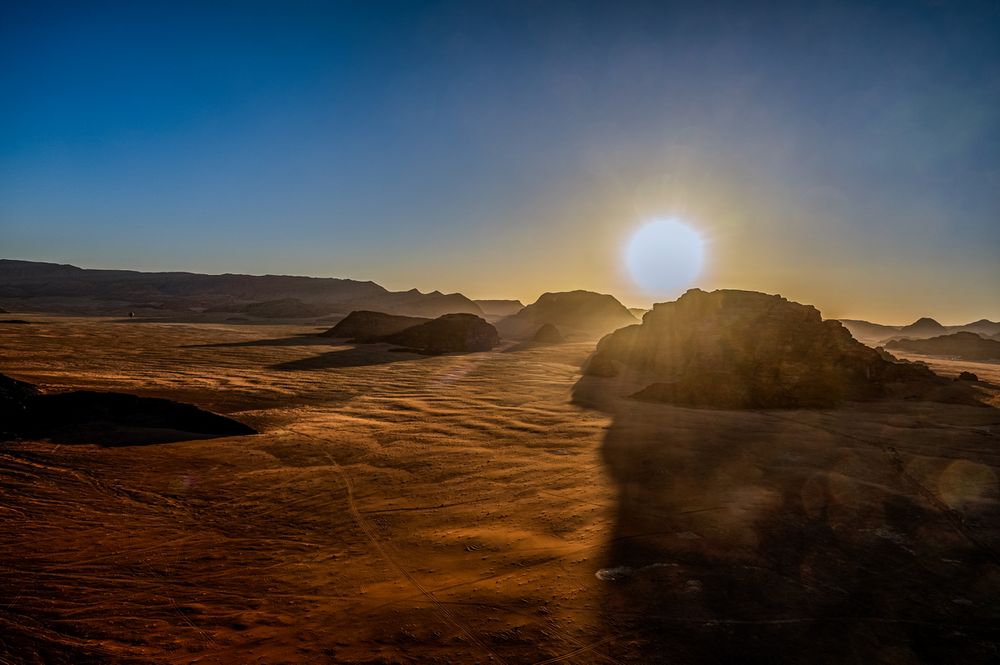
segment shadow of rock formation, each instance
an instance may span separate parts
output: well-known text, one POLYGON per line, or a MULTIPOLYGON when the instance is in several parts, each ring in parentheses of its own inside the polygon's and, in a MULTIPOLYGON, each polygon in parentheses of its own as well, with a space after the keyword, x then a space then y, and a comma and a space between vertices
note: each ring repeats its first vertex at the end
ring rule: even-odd
MULTIPOLYGON (((1000 648, 994 624, 1000 595, 1000 494, 995 453, 1000 445, 1000 411, 967 405, 920 402, 850 403, 826 410, 733 410, 694 408, 629 398, 649 383, 647 374, 623 371, 632 352, 652 358, 669 352, 650 338, 608 359, 612 371, 582 376, 573 388, 573 402, 612 416, 601 447, 601 457, 618 496, 606 548, 595 574, 605 587, 600 616, 615 639, 607 653, 621 663, 841 663, 992 662, 1000 648)), ((699 358, 713 358, 711 340, 725 341, 724 329, 691 343, 699 358)), ((769 343, 769 339, 742 351, 723 345, 736 367, 769 343)), ((741 403, 756 403, 754 376, 740 387, 741 403)), ((838 369, 819 356, 817 367, 835 380, 838 369)), ((798 375, 811 370, 808 354, 798 354, 798 375)), ((686 341, 688 331, 677 325, 668 334, 686 341)), ((775 369, 762 362, 757 368, 771 379, 775 369)), ((802 311, 807 327, 812 316, 802 311)))
POLYGON ((233 342, 185 345, 180 348, 219 348, 242 347, 272 347, 295 346, 331 346, 338 345, 337 341, 332 341, 327 337, 323 337, 318 333, 313 334, 303 334, 286 337, 233 342))
POLYGON ((0 439, 43 439, 59 443, 93 443, 106 446, 130 445, 256 434, 256 430, 235 420, 200 409, 193 405, 164 399, 141 397, 124 393, 80 391, 44 394, 31 384, 0 375, 0 439))
MULTIPOLYGON (((617 504, 605 554, 597 575, 606 585, 602 614, 620 649, 612 654, 624 662, 697 663, 990 662, 999 646, 992 626, 1000 584, 997 552, 1000 508, 996 470, 989 457, 1000 441, 996 431, 952 434, 952 450, 932 428, 899 431, 898 414, 874 413, 704 410, 594 396, 604 379, 584 377, 576 387, 576 400, 614 415, 600 452, 617 492, 617 504), (955 459, 954 452, 973 443, 982 451, 955 459), (936 443, 942 457, 925 456, 936 443), (907 453, 906 443, 925 455, 907 453)), ((957 418, 983 418, 997 411, 940 404, 957 418)))
POLYGON ((360 346, 340 349, 308 357, 271 365, 271 369, 287 371, 301 371, 356 367, 391 363, 396 362, 419 360, 427 355, 404 349, 394 348, 388 345, 378 344, 360 346))

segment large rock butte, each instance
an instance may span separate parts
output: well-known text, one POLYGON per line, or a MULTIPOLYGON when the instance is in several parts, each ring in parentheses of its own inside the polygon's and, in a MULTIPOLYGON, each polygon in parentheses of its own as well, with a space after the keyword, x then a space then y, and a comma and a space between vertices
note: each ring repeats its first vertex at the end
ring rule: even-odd
POLYGON ((433 320, 410 327, 397 333, 385 336, 378 340, 429 353, 468 352, 487 351, 499 344, 499 336, 495 327, 481 318, 471 314, 458 313, 444 315, 433 320))
POLYGON ((535 302, 514 315, 503 319, 497 323, 497 330, 506 338, 531 338, 542 324, 552 324, 565 334, 575 332, 593 336, 604 334, 621 327, 636 323, 637 319, 614 296, 581 290, 567 292, 545 293, 535 302))
POLYGON ((353 311, 334 326, 319 336, 353 339, 360 342, 375 341, 384 336, 394 334, 413 326, 428 322, 429 318, 405 316, 373 311, 361 310, 353 311))
POLYGON ((634 397, 685 405, 727 408, 790 408, 831 406, 845 400, 865 400, 883 397, 936 398, 952 401, 976 402, 969 393, 940 395, 949 383, 922 365, 899 361, 889 354, 860 344, 838 321, 823 320, 818 309, 777 296, 748 291, 720 290, 709 293, 694 288, 674 302, 656 304, 639 325, 628 326, 602 338, 584 370, 591 376, 629 376, 641 388, 634 397))

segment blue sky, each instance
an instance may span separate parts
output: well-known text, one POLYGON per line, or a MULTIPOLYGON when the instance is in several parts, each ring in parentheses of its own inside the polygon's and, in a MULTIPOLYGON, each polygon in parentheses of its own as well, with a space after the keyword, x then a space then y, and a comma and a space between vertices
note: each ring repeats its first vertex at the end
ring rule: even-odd
POLYGON ((630 305, 673 296, 642 292, 621 265, 629 235, 650 217, 683 216, 708 239, 708 260, 696 286, 758 289, 816 304, 829 316, 855 316, 903 322, 927 313, 949 322, 1000 315, 1000 4, 994 2, 796 3, 574 3, 260 2, 82 3, 6 2, 0 16, 0 255, 100 267, 346 276, 377 281, 391 288, 462 291, 474 297, 535 297, 543 291, 584 288, 614 293, 630 305))

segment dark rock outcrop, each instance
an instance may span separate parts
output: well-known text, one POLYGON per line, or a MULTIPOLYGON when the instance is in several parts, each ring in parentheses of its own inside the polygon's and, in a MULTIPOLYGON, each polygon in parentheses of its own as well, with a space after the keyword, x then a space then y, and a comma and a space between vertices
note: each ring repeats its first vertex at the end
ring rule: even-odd
POLYGON ((320 336, 352 339, 360 342, 375 341, 382 337, 400 332, 408 328, 431 321, 427 318, 404 316, 364 310, 354 311, 320 336))
POLYGON ((956 380, 963 381, 978 382, 978 376, 974 373, 966 371, 961 371, 956 380))
POLYGON ((565 339, 556 326, 546 322, 536 332, 532 339, 533 342, 551 344, 556 344, 563 343, 565 339))
POLYGON ((778 296, 746 291, 722 290, 709 293, 693 288, 675 302, 656 304, 639 325, 625 327, 603 338, 586 366, 585 373, 598 376, 627 375, 640 387, 635 397, 688 405, 727 408, 790 408, 831 406, 845 400, 861 400, 885 397, 938 397, 947 401, 975 401, 971 396, 937 395, 948 382, 921 365, 897 361, 889 354, 860 344, 838 321, 822 320, 819 310, 778 296))
POLYGON ((925 339, 903 339, 890 341, 886 345, 887 349, 927 355, 946 356, 965 360, 980 361, 1000 360, 1000 341, 985 338, 975 333, 969 332, 959 332, 925 339))
POLYGON ((0 374, 0 438, 7 440, 14 438, 45 439, 63 443, 96 443, 102 445, 125 445, 256 434, 256 430, 235 420, 203 410, 193 405, 164 399, 141 397, 125 393, 80 391, 43 394, 33 385, 0 374))
POLYGON ((478 316, 467 314, 447 314, 433 320, 413 326, 394 334, 384 336, 379 340, 428 353, 489 351, 499 343, 498 331, 490 324, 478 316))
POLYGON ((545 293, 534 303, 526 307, 515 315, 506 318, 497 323, 497 329, 504 337, 530 339, 540 326, 547 323, 557 326, 565 334, 572 330, 586 335, 601 335, 630 324, 636 323, 637 319, 613 296, 579 290, 569 292, 545 293))

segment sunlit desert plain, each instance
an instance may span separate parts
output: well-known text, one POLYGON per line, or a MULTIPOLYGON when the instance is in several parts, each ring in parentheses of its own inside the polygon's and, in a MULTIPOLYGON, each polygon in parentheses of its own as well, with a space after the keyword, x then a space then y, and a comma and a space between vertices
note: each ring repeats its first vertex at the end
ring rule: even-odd
MULTIPOLYGON (((2 372, 50 391, 85 388, 183 400, 252 425, 260 434, 137 446, 14 440, 0 451, 0 661, 47 663, 396 663, 995 662, 1000 591, 1000 409, 907 399, 848 404, 828 409, 730 410, 682 407, 615 396, 580 372, 596 340, 549 344, 505 341, 489 352, 428 356, 314 336, 325 327, 300 324, 238 325, 24 314, 28 323, 0 325, 2 372)), ((972 367, 985 401, 996 404, 1000 365, 925 359, 946 378, 972 367)))

